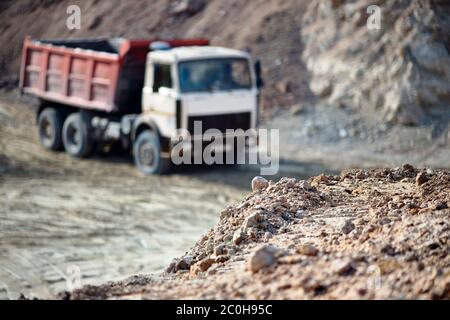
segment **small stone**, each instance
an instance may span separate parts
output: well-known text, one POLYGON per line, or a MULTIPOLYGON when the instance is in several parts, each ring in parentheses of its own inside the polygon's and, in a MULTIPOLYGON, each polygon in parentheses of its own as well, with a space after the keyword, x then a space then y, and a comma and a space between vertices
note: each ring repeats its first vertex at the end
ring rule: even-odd
POLYGON ((304 217, 304 211, 300 209, 298 210, 297 210, 295 214, 295 218, 300 219, 304 217))
POLYGON ((414 171, 414 167, 410 164, 405 164, 402 166, 402 170, 408 172, 412 172, 414 171))
POLYGON ((179 15, 184 14, 193 15, 201 11, 205 8, 206 4, 207 3, 203 0, 183 0, 176 2, 174 6, 171 9, 171 13, 174 15, 179 15))
POLYGON ((300 263, 303 261, 304 261, 301 255, 296 255, 298 254, 294 255, 283 256, 277 259, 277 262, 281 264, 295 264, 300 263))
POLYGON ((278 249, 274 247, 269 245, 265 245, 254 250, 251 254, 247 264, 247 269, 254 273, 255 273, 262 269, 269 267, 274 264, 277 260, 276 256, 278 249))
POLYGON ((292 218, 290 213, 288 212, 283 212, 282 214, 282 218, 286 221, 290 221, 292 218))
POLYGON ((392 256, 396 255, 397 252, 396 251, 394 247, 389 244, 386 245, 381 248, 381 253, 386 254, 390 256, 392 256))
POLYGON ((241 203, 236 209, 241 210, 239 209, 243 209, 249 206, 249 204, 246 200, 245 202, 241 203))
POLYGON ((362 180, 366 179, 368 175, 367 172, 366 172, 363 170, 359 171, 358 171, 355 176, 356 179, 362 180))
POLYGON ((290 178, 286 179, 286 186, 289 188, 291 188, 295 186, 296 180, 295 178, 290 178))
POLYGON ((207 275, 215 275, 217 272, 217 267, 215 266, 212 267, 207 270, 207 275))
POLYGON ((165 270, 166 273, 172 273, 176 272, 176 261, 172 261, 169 265, 165 270))
POLYGON ((418 173, 416 177, 416 185, 420 186, 421 185, 427 182, 429 179, 426 173, 426 172, 421 171, 423 172, 418 173))
POLYGON ((329 179, 328 176, 322 173, 318 176, 314 178, 314 182, 318 184, 325 184, 329 183, 329 179))
POLYGON ((305 190, 311 190, 312 188, 311 184, 306 180, 303 180, 299 182, 300 186, 305 190))
POLYGON ((353 274, 356 270, 356 269, 352 260, 350 259, 344 259, 340 260, 336 260, 333 262, 331 267, 333 272, 341 276, 345 276, 353 274))
POLYGON ((273 237, 272 233, 270 232, 265 232, 264 235, 264 240, 267 241, 273 237))
POLYGON ((249 239, 255 240, 257 237, 257 229, 253 227, 249 227, 251 228, 246 229, 246 234, 249 239))
POLYGON ((180 270, 189 270, 191 265, 192 265, 193 259, 191 256, 186 256, 177 261, 175 265, 174 271, 176 272, 180 270))
POLYGON ((263 190, 267 188, 269 185, 268 181, 264 178, 259 176, 257 176, 254 178, 253 179, 251 183, 253 192, 254 191, 263 190))
POLYGON ((319 251, 317 248, 310 244, 306 244, 304 245, 300 245, 300 246, 296 248, 296 252, 299 254, 307 256, 317 256, 317 255, 319 251))
POLYGON ((436 203, 435 208, 435 210, 440 210, 447 209, 448 207, 447 203, 445 202, 439 201, 441 202, 436 203))
POLYGON ((228 243, 232 241, 233 236, 232 234, 228 234, 224 236, 223 241, 226 243, 228 243))
POLYGON ((214 254, 215 256, 219 256, 222 255, 227 254, 227 250, 228 251, 225 245, 223 244, 221 244, 217 246, 214 249, 214 254))
POLYGON ((243 230, 247 230, 249 228, 254 227, 260 222, 263 220, 261 215, 259 212, 255 212, 246 217, 242 226, 243 230))
POLYGON ((204 234, 201 236, 200 243, 205 243, 208 239, 208 235, 206 234, 204 234))
POLYGON ((191 266, 190 271, 191 275, 195 275, 194 276, 200 273, 200 272, 204 272, 206 271, 216 262, 215 259, 210 258, 206 258, 202 260, 191 266))
POLYGON ((220 216, 220 220, 226 219, 227 218, 231 215, 232 211, 232 208, 229 206, 227 207, 221 211, 220 216))
POLYGON ((229 260, 230 258, 230 256, 226 255, 222 255, 215 258, 215 260, 216 263, 223 263, 229 260))
POLYGON ((236 246, 244 240, 244 234, 241 229, 239 229, 235 231, 233 235, 232 241, 236 246))
POLYGON ((365 288, 361 288, 357 289, 357 291, 358 295, 363 296, 365 296, 367 293, 367 289, 365 288))
POLYGON ((340 224, 340 231, 345 234, 349 234, 355 227, 355 226, 352 221, 353 220, 347 219, 347 220, 340 224))

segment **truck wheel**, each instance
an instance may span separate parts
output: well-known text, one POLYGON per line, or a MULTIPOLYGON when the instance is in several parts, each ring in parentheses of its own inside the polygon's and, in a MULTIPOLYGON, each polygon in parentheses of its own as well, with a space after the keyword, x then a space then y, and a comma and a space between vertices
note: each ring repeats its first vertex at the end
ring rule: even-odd
POLYGON ((140 133, 137 138, 133 146, 133 154, 135 163, 139 170, 144 173, 149 175, 158 174, 164 174, 169 173, 171 164, 170 159, 162 158, 161 155, 161 145, 160 140, 157 134, 152 131, 147 130, 140 133))
POLYGON ((92 139, 89 134, 88 125, 87 120, 83 119, 80 113, 74 113, 67 117, 64 123, 62 136, 63 140, 64 147, 67 153, 75 157, 83 158, 87 157, 91 155, 93 151, 93 143, 92 139))
POLYGON ((63 118, 61 114, 57 109, 51 108, 45 108, 40 114, 38 118, 38 125, 39 137, 41 145, 45 148, 51 150, 62 150, 62 136, 63 118))

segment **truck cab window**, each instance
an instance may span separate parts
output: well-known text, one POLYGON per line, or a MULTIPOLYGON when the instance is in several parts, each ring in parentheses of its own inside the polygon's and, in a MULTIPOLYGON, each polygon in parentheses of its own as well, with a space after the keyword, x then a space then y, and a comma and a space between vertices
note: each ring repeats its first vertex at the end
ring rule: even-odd
POLYGON ((159 88, 163 87, 168 88, 172 88, 172 84, 171 67, 170 65, 162 64, 155 64, 154 67, 154 75, 153 92, 158 92, 159 88))
POLYGON ((226 91, 244 89, 251 89, 252 84, 249 66, 247 59, 233 58, 219 58, 217 59, 211 59, 197 60, 181 62, 179 65, 180 88, 183 93, 196 92, 226 91))

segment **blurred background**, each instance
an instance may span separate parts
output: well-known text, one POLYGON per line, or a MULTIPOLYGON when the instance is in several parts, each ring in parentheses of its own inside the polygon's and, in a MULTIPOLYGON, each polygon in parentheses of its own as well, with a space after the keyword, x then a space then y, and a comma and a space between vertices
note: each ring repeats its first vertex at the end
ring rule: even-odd
POLYGON ((17 88, 23 37, 50 39, 121 36, 129 38, 205 37, 211 39, 212 44, 249 51, 255 58, 261 59, 265 84, 261 94, 261 127, 280 129, 280 153, 282 164, 279 176, 308 177, 324 172, 335 173, 347 168, 393 167, 406 163, 428 168, 450 168, 450 3, 446 0, 345 1, 341 0, 227 0, 81 0, 2 0, 0 6, 0 298, 16 298, 20 293, 50 297, 60 290, 66 290, 73 264, 80 268, 83 285, 120 278, 130 274, 159 272, 175 257, 187 250, 201 234, 216 223, 220 210, 249 191, 249 181, 258 172, 251 168, 182 168, 169 177, 142 177, 137 173, 129 156, 98 156, 89 160, 74 160, 64 154, 45 151, 39 146, 31 100, 21 95, 17 88), (78 5, 81 9, 81 30, 69 30, 66 26, 68 5, 78 5), (382 10, 380 28, 369 28, 367 22, 371 15, 366 9, 375 4, 382 10))

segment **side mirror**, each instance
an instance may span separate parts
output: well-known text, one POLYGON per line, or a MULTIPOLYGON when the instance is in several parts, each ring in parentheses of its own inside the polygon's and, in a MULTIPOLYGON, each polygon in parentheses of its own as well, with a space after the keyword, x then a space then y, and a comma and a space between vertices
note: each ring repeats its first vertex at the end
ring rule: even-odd
POLYGON ((259 60, 257 60, 254 65, 255 72, 256 78, 256 85, 258 89, 263 87, 264 85, 264 81, 262 78, 262 72, 261 61, 259 60))

